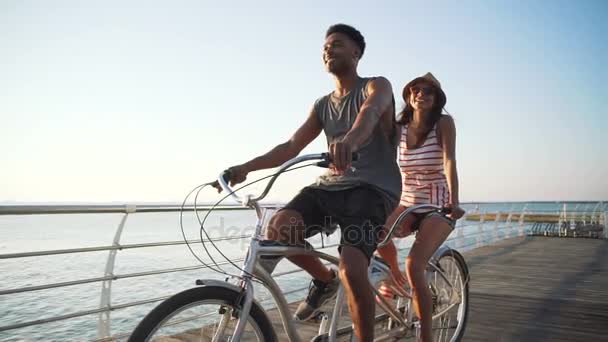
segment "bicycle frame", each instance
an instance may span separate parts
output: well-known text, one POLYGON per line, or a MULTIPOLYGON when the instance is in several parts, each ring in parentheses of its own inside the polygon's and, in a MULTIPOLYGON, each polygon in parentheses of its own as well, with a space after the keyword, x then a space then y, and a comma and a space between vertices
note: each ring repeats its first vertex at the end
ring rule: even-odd
MULTIPOLYGON (((277 305, 283 327, 291 342, 297 342, 303 341, 294 327, 287 301, 280 288, 271 276, 258 262, 261 256, 282 256, 307 255, 320 258, 337 266, 339 265, 339 258, 318 251, 296 246, 261 246, 263 225, 262 214, 263 209, 258 202, 266 195, 278 176, 292 165, 309 160, 327 160, 327 153, 306 155, 295 158, 283 164, 275 175, 269 182, 263 193, 255 199, 248 195, 243 199, 236 195, 230 188, 224 179, 224 171, 218 178, 218 182, 239 202, 256 210, 257 217, 256 228, 252 235, 245 260, 239 277, 241 293, 244 295, 232 341, 239 341, 245 327, 254 298, 254 278, 258 280, 268 289, 277 305)), ((379 305, 393 321, 399 323, 398 327, 376 338, 377 340, 401 334, 414 326, 412 318, 412 311, 408 309, 408 317, 402 317, 401 313, 391 307, 385 298, 379 294, 376 288, 379 283, 391 279, 391 274, 388 266, 372 258, 368 270, 369 281, 375 295, 380 299, 379 305)), ((327 334, 329 342, 337 339, 338 326, 344 301, 344 287, 340 284, 330 323, 328 332, 319 332, 320 335, 327 334)), ((378 246, 382 246, 389 241, 396 226, 413 210, 428 207, 438 210, 438 206, 428 205, 409 208, 400 215, 386 237, 378 246)), ((447 247, 442 245, 428 263, 453 289, 453 285, 442 271, 435 265, 436 255, 440 255, 447 247)), ((403 290, 392 286, 392 288, 401 298, 405 298, 409 305, 412 299, 411 295, 403 290)), ((230 319, 229 315, 224 315, 219 325, 224 327, 226 319, 230 319)), ((449 308, 434 316, 433 319, 439 316, 456 304, 451 304, 449 308)), ((227 286, 234 286, 226 283, 227 286)))
MULTIPOLYGON (((307 255, 317 257, 338 266, 340 262, 338 258, 325 253, 300 247, 282 246, 262 246, 259 236, 262 226, 256 224, 256 231, 252 237, 240 277, 240 283, 241 291, 245 294, 234 335, 233 341, 237 341, 245 326, 254 296, 254 278, 260 281, 268 290, 272 296, 280 316, 283 327, 291 342, 302 341, 297 331, 291 316, 287 301, 280 288, 271 275, 258 264, 259 258, 264 255, 269 256, 282 256, 307 255)), ((377 340, 401 334, 413 327, 412 311, 408 309, 408 317, 403 317, 401 313, 391 307, 385 298, 379 294, 377 287, 379 283, 390 279, 390 270, 388 266, 372 258, 368 270, 369 282, 373 292, 380 300, 379 305, 393 321, 398 323, 398 328, 391 330, 383 336, 376 336, 377 340)), ((329 341, 335 341, 338 335, 338 325, 340 320, 345 299, 344 292, 344 287, 340 285, 329 324, 328 332, 320 332, 320 334, 327 333, 329 341)), ((452 288, 453 285, 442 271, 435 264, 433 257, 429 264, 452 288)), ((411 294, 395 287, 390 287, 408 302, 412 299, 411 294)), ((433 317, 434 319, 442 315, 456 304, 453 304, 433 317)), ((448 247, 443 246, 435 255, 439 254, 448 247)))

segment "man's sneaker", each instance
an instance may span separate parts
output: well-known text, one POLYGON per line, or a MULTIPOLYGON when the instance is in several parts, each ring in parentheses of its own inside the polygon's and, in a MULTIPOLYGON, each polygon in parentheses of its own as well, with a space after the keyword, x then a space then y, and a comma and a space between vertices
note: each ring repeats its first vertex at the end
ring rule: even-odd
POLYGON ((311 282, 309 289, 309 293, 305 301, 301 302, 294 315, 294 320, 305 321, 317 316, 320 311, 320 308, 328 301, 336 297, 337 291, 340 285, 339 277, 335 273, 334 279, 327 283, 322 282, 314 279, 311 282))

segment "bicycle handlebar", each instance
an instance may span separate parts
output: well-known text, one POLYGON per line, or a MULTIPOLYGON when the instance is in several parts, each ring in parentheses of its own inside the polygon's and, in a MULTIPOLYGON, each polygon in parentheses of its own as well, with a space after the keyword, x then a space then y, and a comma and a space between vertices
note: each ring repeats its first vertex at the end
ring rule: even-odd
MULTIPOLYGON (((235 193, 228 184, 230 177, 230 170, 223 170, 218 177, 218 182, 225 191, 232 195, 233 199, 245 206, 249 206, 250 202, 257 202, 264 198, 268 193, 279 175, 284 172, 293 165, 306 161, 313 160, 321 160, 316 165, 320 167, 328 167, 332 161, 328 152, 323 153, 308 154, 293 158, 282 164, 277 172, 272 176, 263 192, 257 197, 252 199, 249 194, 246 198, 242 198, 235 193)), ((353 151, 352 157, 352 161, 358 160, 358 153, 353 151)))

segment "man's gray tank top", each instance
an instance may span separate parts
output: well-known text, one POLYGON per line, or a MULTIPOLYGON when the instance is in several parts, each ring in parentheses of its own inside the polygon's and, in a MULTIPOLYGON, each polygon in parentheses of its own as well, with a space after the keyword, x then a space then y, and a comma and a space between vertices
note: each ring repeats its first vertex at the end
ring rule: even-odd
MULTIPOLYGON (((320 176, 312 187, 331 191, 347 189, 362 185, 369 185, 380 190, 391 202, 398 203, 401 191, 401 176, 397 161, 397 154, 399 138, 395 131, 388 136, 378 123, 371 136, 358 150, 358 160, 352 163, 354 170, 348 169, 344 175, 333 175, 330 169, 320 176)), ((327 139, 327 145, 341 140, 348 131, 352 128, 361 107, 368 96, 367 85, 373 78, 359 78, 357 84, 349 93, 342 97, 336 97, 333 92, 320 98, 315 102, 314 109, 320 121, 327 139)))

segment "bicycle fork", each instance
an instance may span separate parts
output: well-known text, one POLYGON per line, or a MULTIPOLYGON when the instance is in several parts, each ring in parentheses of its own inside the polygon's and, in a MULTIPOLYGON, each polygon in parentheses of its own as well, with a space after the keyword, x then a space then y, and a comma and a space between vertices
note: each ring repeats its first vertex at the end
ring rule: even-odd
MULTIPOLYGON (((256 237, 261 232, 261 222, 259 219, 254 232, 248 249, 246 253, 246 258, 244 263, 244 267, 241 272, 241 283, 240 281, 241 292, 236 304, 239 308, 238 319, 233 335, 230 340, 230 342, 239 342, 248 320, 254 297, 254 288, 252 282, 252 275, 258 254, 256 237)), ((225 317, 221 318, 223 322, 225 317)))
POLYGON ((224 331, 232 319, 238 317, 235 329, 229 340, 231 342, 239 342, 242 334, 247 323, 253 300, 253 288, 250 279, 245 280, 241 284, 242 289, 240 294, 234 304, 235 308, 220 306, 219 313, 222 317, 219 323, 212 339, 212 342, 220 342, 224 336, 224 331))
MULTIPOLYGON (((242 290, 241 295, 237 301, 236 305, 240 306, 238 314, 238 319, 233 335, 230 339, 231 342, 239 342, 248 320, 249 315, 253 300, 254 294, 253 285, 252 287, 251 279, 243 279, 242 284, 242 290)), ((225 319, 230 320, 230 315, 225 314, 222 318, 222 322, 220 322, 220 326, 225 319)))

